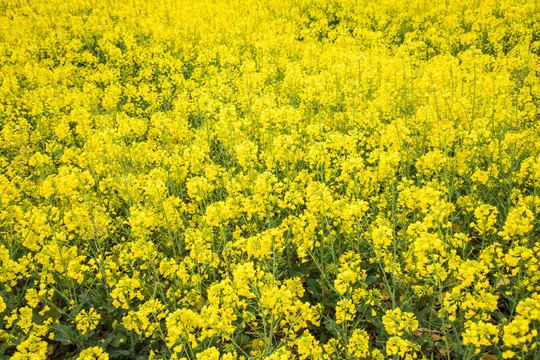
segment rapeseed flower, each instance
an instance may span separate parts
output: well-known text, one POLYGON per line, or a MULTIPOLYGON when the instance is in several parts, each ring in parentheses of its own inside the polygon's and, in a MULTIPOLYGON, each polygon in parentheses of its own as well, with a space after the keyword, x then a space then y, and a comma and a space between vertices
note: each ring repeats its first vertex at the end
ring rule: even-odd
POLYGON ((0 357, 40 359, 60 356, 68 345, 76 358, 101 359, 123 356, 162 359, 332 359, 452 357, 472 359, 480 357, 535 358, 538 354, 540 272, 539 251, 540 168, 538 118, 540 43, 538 2, 533 0, 427 1, 366 0, 172 1, 136 0, 128 8, 107 0, 34 0, 3 3, 0 20, 0 357))

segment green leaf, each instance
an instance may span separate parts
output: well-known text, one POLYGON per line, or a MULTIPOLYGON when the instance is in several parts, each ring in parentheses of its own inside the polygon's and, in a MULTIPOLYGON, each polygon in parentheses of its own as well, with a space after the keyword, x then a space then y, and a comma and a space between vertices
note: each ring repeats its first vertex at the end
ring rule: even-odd
POLYGON ((48 310, 43 313, 43 318, 48 319, 46 318, 51 318, 54 320, 59 320, 62 315, 58 310, 58 308, 54 307, 50 307, 48 310))
POLYGON ((72 344, 74 338, 78 335, 74 325, 67 325, 60 323, 53 323, 54 335, 54 340, 59 342, 64 345, 68 345, 72 344))
POLYGON ((114 349, 107 349, 107 353, 108 353, 110 358, 118 358, 124 356, 128 356, 132 353, 129 350, 113 348, 114 349))
POLYGON ((306 265, 302 265, 291 268, 289 271, 291 278, 294 277, 298 277, 305 276, 309 275, 310 270, 309 269, 306 265))
POLYGON ((317 279, 308 279, 307 281, 307 285, 308 291, 312 294, 320 294, 322 293, 322 289, 317 279))
POLYGON ((366 285, 370 285, 374 283, 378 280, 378 276, 376 275, 371 275, 367 277, 365 281, 366 285))

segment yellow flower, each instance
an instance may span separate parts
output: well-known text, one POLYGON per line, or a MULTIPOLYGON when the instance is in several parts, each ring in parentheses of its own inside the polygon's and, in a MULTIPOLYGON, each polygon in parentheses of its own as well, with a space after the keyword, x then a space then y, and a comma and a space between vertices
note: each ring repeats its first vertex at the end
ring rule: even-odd
POLYGON ((322 359, 322 349, 319 345, 319 341, 312 335, 307 330, 293 342, 297 347, 298 354, 300 359, 322 359))
POLYGON ((283 347, 281 347, 268 356, 263 359, 266 360, 290 360, 292 355, 290 351, 289 351, 283 347))
POLYGON ((96 346, 94 347, 88 348, 80 352, 78 357, 76 358, 79 360, 108 360, 110 356, 106 353, 105 353, 101 347, 96 346))
POLYGON ((386 346, 386 351, 388 356, 398 355, 402 358, 407 355, 407 358, 411 358, 411 354, 413 354, 413 357, 416 358, 416 352, 420 350, 420 346, 408 340, 402 338, 398 336, 393 336, 388 339, 386 346))
POLYGON ((145 337, 152 337, 155 331, 159 325, 159 321, 165 317, 167 312, 160 300, 152 299, 140 306, 138 311, 129 311, 128 315, 123 317, 123 324, 126 329, 134 331, 139 335, 145 337))
POLYGON ((354 358, 366 358, 368 354, 369 350, 369 336, 365 330, 355 329, 352 333, 349 339, 347 347, 347 352, 354 358))
POLYGON ((354 301, 350 299, 342 299, 337 302, 336 309, 336 324, 340 324, 349 322, 353 320, 356 314, 354 301))
POLYGON ((512 207, 509 212, 505 223, 503 227, 503 231, 499 234, 508 240, 514 236, 522 236, 526 234, 532 230, 532 221, 535 219, 531 210, 525 206, 521 206, 517 207, 512 207))
POLYGON ((499 330, 497 326, 483 321, 474 322, 472 321, 467 321, 465 324, 465 330, 466 331, 462 332, 463 342, 464 345, 473 345, 475 348, 475 352, 479 352, 481 346, 487 346, 498 343, 499 330))
POLYGON ((7 307, 5 302, 2 296, 0 296, 0 313, 2 313, 6 308, 7 307))
POLYGON ((31 333, 30 336, 21 342, 17 347, 17 351, 12 355, 11 359, 18 360, 45 360, 47 357, 47 342, 43 341, 37 336, 31 333))
POLYGON ((76 317, 76 326, 79 331, 84 335, 88 332, 94 330, 97 326, 101 317, 92 306, 87 313, 83 308, 76 317))
POLYGON ((402 312, 400 308, 396 308, 393 310, 387 310, 382 320, 386 331, 391 335, 395 335, 400 336, 404 334, 404 333, 411 334, 414 330, 418 328, 418 322, 415 318, 414 314, 409 312, 402 312))
POLYGON ((493 230, 493 225, 496 224, 498 212, 496 207, 488 204, 484 204, 479 206, 474 210, 474 214, 477 222, 472 224, 478 231, 480 235, 481 235, 490 231, 493 230))
POLYGON ((199 360, 219 360, 220 358, 220 352, 215 347, 211 347, 196 355, 196 359, 199 360))

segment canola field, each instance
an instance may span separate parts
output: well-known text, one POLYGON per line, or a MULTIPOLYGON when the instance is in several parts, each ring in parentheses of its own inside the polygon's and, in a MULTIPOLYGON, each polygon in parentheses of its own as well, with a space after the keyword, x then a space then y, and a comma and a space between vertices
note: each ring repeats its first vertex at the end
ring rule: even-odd
POLYGON ((0 359, 135 359, 217 360, 426 359, 540 359, 540 165, 540 2, 536 0, 128 0, 1 0, 0 5, 0 359))

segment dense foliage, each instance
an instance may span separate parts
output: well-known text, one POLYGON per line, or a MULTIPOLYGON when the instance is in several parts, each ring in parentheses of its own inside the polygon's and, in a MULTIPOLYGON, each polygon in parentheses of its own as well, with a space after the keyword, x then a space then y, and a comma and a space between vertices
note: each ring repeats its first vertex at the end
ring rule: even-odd
POLYGON ((540 3, 536 0, 275 0, 259 1, 237 0, 0 0, 0 359, 184 359, 188 360, 277 359, 539 359, 540 297, 540 3))

